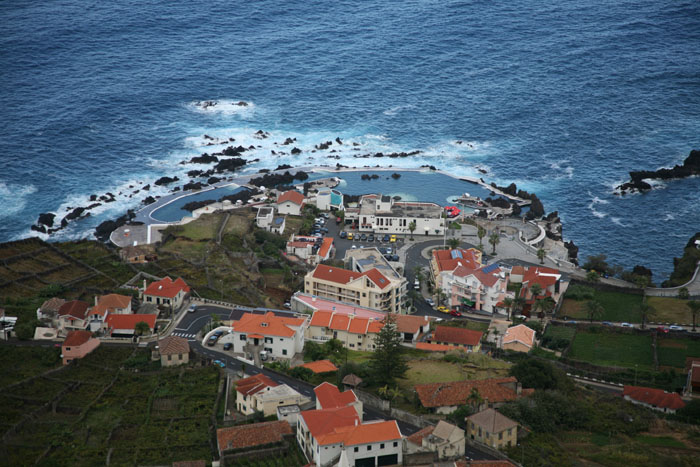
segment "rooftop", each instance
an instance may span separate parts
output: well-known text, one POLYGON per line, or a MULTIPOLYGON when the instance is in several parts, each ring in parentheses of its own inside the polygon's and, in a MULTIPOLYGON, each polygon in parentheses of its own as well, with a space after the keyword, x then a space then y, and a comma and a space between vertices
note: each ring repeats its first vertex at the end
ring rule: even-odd
POLYGON ((305 320, 302 318, 294 318, 277 316, 272 312, 268 312, 263 315, 248 313, 244 313, 239 321, 234 321, 232 326, 235 332, 250 334, 259 334, 265 336, 293 337, 296 332, 295 328, 302 326, 305 320))
POLYGON ((315 395, 319 404, 323 409, 343 407, 350 405, 358 400, 355 394, 352 390, 347 390, 342 392, 334 385, 327 382, 324 382, 314 388, 315 395))
MULTIPOLYGON (((515 377, 506 377, 504 378, 493 378, 481 380, 474 380, 439 383, 432 383, 416 385, 415 389, 424 407, 429 408, 435 407, 464 405, 472 390, 476 389, 484 400, 488 399, 489 403, 497 403, 515 400, 519 397, 516 391, 510 386, 514 386, 518 383, 515 377)), ((522 395, 532 394, 533 390, 523 389, 522 395)))
POLYGON ((468 329, 448 326, 439 326, 436 327, 431 340, 440 343, 446 343, 473 346, 478 345, 483 334, 482 332, 468 329))
POLYGON ((314 278, 340 284, 347 284, 356 280, 362 277, 366 277, 374 283, 378 288, 383 289, 390 285, 389 279, 378 270, 376 268, 368 270, 362 273, 341 268, 329 266, 320 263, 311 273, 314 278))
POLYGON ((345 446, 350 446, 380 442, 385 441, 400 440, 402 436, 395 419, 390 421, 380 421, 364 423, 356 425, 349 425, 335 428, 332 432, 318 437, 318 444, 322 445, 335 444, 341 443, 345 446))
POLYGON ((236 391, 246 396, 249 395, 254 394, 268 387, 275 387, 279 384, 272 380, 264 374, 258 374, 236 381, 236 391))
MULTIPOLYGON (((423 202, 412 202, 394 201, 389 211, 377 211, 377 198, 365 195, 360 201, 360 215, 375 215, 383 217, 408 218, 440 218, 444 209, 435 203, 423 202)), ((387 203, 391 198, 387 196, 382 196, 382 202, 387 203)))
POLYGON ((270 421, 272 422, 257 423, 217 429, 217 438, 219 450, 222 451, 264 445, 279 442, 281 442, 284 435, 292 435, 292 430, 289 424, 285 421, 270 421))
POLYGON ((157 316, 156 314, 109 314, 105 321, 107 327, 113 330, 117 329, 122 330, 134 330, 137 323, 141 322, 145 322, 152 331, 154 329, 157 316))
POLYGON ((326 360, 321 360, 310 362, 305 363, 298 366, 302 367, 307 368, 314 373, 320 373, 333 372, 339 370, 330 360, 324 359, 326 360))
POLYGON ((169 355, 188 354, 190 350, 187 340, 181 337, 173 336, 168 336, 158 341, 158 349, 160 355, 169 355))
POLYGON ((346 250, 344 261, 348 262, 352 262, 354 269, 360 272, 365 272, 375 268, 387 277, 392 279, 401 280, 402 276, 396 272, 396 271, 377 248, 363 248, 361 249, 350 249, 346 250))
POLYGON ((491 433, 499 433, 510 428, 518 427, 518 423, 501 414, 492 408, 489 408, 468 417, 468 420, 473 422, 477 425, 491 433))
POLYGON ((76 330, 68 332, 68 333, 63 343, 63 347, 79 346, 87 342, 92 337, 92 333, 88 331, 84 330, 76 330))
POLYGON ((304 411, 299 414, 308 428, 311 434, 317 439, 321 436, 332 432, 337 428, 345 426, 353 426, 360 423, 361 420, 355 408, 351 406, 344 406, 346 407, 330 408, 304 411))
POLYGON ((520 325, 509 327, 504 335, 502 340, 502 344, 514 342, 519 342, 531 348, 534 343, 535 335, 535 331, 523 324, 520 325))
POLYGON ((146 289, 144 293, 146 295, 157 296, 169 298, 175 298, 180 291, 187 293, 191 290, 190 289, 182 278, 178 278, 174 281, 169 277, 167 276, 159 281, 151 283, 146 289))
POLYGON ((319 297, 299 292, 294 295, 294 299, 298 300, 313 309, 332 312, 349 315, 354 315, 360 317, 368 317, 377 320, 381 320, 385 318, 386 313, 375 309, 360 307, 355 305, 347 304, 330 299, 319 297))
POLYGON ((631 399, 657 407, 662 408, 675 410, 685 407, 685 403, 681 398, 679 394, 674 392, 667 392, 663 390, 645 387, 629 386, 624 386, 623 392, 623 396, 627 396, 631 399))
POLYGON ((58 308, 58 312, 59 316, 69 316, 78 319, 84 319, 88 310, 89 304, 83 301, 77 300, 71 300, 73 301, 66 302, 58 308))
POLYGON ((58 312, 61 306, 67 302, 61 298, 53 297, 43 302, 40 308, 42 312, 58 312))
POLYGON ((304 203, 305 198, 303 194, 295 190, 289 190, 279 195, 277 199, 277 203, 280 204, 289 201, 295 204, 300 205, 304 203))
MULTIPOLYGON (((467 271, 472 271, 478 269, 481 265, 481 260, 482 256, 480 251, 472 248, 468 249, 433 250, 432 254, 433 260, 437 266, 438 272, 447 271, 454 271, 460 267, 466 268, 467 271)), ((466 274, 461 272, 460 275, 466 274)))

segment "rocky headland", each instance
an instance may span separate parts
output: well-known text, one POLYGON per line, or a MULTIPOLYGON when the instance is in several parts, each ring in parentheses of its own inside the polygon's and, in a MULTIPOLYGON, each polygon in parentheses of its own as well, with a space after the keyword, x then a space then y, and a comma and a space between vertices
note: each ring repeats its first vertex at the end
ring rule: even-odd
POLYGON ((642 193, 653 189, 653 186, 645 180, 668 180, 685 178, 696 175, 700 175, 700 150, 691 150, 690 154, 681 165, 676 165, 671 168, 662 168, 655 171, 630 171, 630 181, 623 183, 615 188, 615 194, 622 195, 638 192, 642 193))

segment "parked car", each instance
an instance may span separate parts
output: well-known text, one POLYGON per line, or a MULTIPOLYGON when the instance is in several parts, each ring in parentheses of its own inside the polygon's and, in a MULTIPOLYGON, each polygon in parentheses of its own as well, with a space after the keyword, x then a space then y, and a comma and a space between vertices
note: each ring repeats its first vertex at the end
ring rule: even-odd
POLYGON ((197 305, 193 304, 191 304, 188 308, 188 313, 193 313, 197 311, 197 305))
POLYGON ((353 240, 354 236, 354 233, 352 232, 348 232, 347 235, 347 239, 349 240, 353 240))
POLYGON ((390 240, 390 236, 387 234, 385 234, 382 239, 383 242, 389 242, 390 240))
POLYGON ((357 245, 353 244, 351 248, 352 249, 356 249, 357 247, 357 245))
POLYGON ((225 351, 231 350, 233 348, 233 344, 229 342, 229 343, 224 344, 223 349, 225 351))
POLYGON ((396 262, 400 261, 399 260, 399 256, 395 254, 393 255, 391 255, 391 261, 396 262))
POLYGON ((449 313, 450 311, 450 309, 445 306, 439 306, 438 308, 437 306, 437 311, 444 313, 449 313))
POLYGON ((415 289, 419 289, 420 287, 420 281, 416 278, 414 281, 414 287, 415 289))
POLYGON ((289 302, 285 302, 283 306, 285 307, 283 308, 291 309, 291 303, 289 302))
POLYGON ((685 331, 685 329, 681 326, 675 325, 671 325, 670 327, 669 325, 669 330, 672 331, 685 331))
POLYGON ((613 323, 608 321, 603 321, 601 324, 605 326, 613 326, 613 323))
POLYGON ((426 297, 425 302, 432 307, 435 305, 435 304, 432 298, 427 298, 426 297))
POLYGON ((630 323, 624 322, 620 324, 621 327, 632 328, 634 328, 634 325, 630 323))
POLYGON ((669 333, 669 328, 667 328, 663 326, 658 326, 657 328, 657 332, 660 332, 665 334, 669 333))
POLYGON ((449 312, 452 316, 456 317, 460 317, 463 315, 460 312, 454 309, 453 309, 449 312))
POLYGON ((343 231, 342 230, 339 234, 339 238, 344 239, 342 238, 347 238, 348 234, 347 232, 343 231))
POLYGON ((328 228, 323 227, 321 230, 321 232, 325 234, 329 232, 328 228))
POLYGON ((220 360, 215 360, 214 359, 213 364, 222 367, 220 368, 225 368, 226 366, 225 362, 224 362, 220 360))
POLYGON ((207 339, 206 344, 208 346, 214 346, 218 340, 219 336, 213 335, 207 339))
POLYGON ((375 240, 375 238, 373 234, 369 234, 371 235, 368 235, 367 240, 370 242, 374 242, 375 240))
POLYGON ((360 236, 360 240, 365 241, 366 241, 368 237, 367 234, 363 233, 360 236))
POLYGON ((397 239, 396 235, 392 235, 391 234, 389 242, 394 243, 398 240, 397 239))

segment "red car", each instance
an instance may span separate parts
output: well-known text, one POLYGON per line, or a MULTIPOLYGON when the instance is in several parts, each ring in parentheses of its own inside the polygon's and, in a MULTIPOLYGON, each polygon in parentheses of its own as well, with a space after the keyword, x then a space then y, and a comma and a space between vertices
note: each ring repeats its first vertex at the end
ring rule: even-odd
POLYGON ((657 326, 657 332, 660 332, 665 334, 669 333, 669 329, 663 326, 659 326, 658 328, 657 326))
POLYGON ((453 309, 449 311, 450 315, 457 317, 461 317, 463 315, 460 312, 454 309, 453 309))

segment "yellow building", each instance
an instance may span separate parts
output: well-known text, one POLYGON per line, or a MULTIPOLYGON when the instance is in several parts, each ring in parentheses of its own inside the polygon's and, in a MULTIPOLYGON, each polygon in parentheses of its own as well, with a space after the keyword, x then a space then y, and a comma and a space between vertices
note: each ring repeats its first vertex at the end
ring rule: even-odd
POLYGON ((506 446, 515 446, 517 443, 517 437, 518 423, 504 416, 492 408, 488 408, 467 418, 467 433, 468 439, 480 442, 496 449, 500 449, 506 446))
POLYGON ((190 349, 187 340, 183 338, 175 336, 169 336, 158 341, 158 353, 159 353, 162 366, 174 366, 182 364, 187 364, 189 361, 189 355, 190 349))
POLYGON ((398 313, 404 306, 406 291, 406 278, 391 278, 381 272, 376 267, 363 272, 359 272, 320 264, 305 276, 305 293, 311 294, 347 303, 390 312, 398 313))

